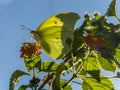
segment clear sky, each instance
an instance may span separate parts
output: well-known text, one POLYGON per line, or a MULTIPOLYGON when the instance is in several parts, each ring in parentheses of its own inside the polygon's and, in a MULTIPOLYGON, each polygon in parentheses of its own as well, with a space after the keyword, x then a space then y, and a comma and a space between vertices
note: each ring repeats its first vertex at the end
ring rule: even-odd
MULTIPOLYGON (((9 86, 9 80, 12 73, 12 72, 16 70, 16 69, 25 70, 23 60, 19 58, 20 54, 19 52, 22 41, 23 42, 28 40, 26 38, 30 36, 30 33, 27 31, 21 30, 21 29, 20 25, 24 25, 28 27, 33 30, 34 30, 38 27, 41 22, 52 15, 57 14, 63 12, 70 11, 78 13, 81 17, 77 24, 78 26, 81 21, 82 23, 82 19, 85 12, 91 13, 91 14, 95 11, 97 11, 101 13, 102 15, 105 14, 106 10, 107 10, 108 6, 112 0, 0 0, 0 90, 8 90, 9 86)), ((114 80, 115 86, 116 86, 116 90, 120 90, 120 80, 114 80)), ((118 12, 118 8, 120 8, 120 0, 117 0, 117 13, 120 18, 120 12, 118 12)), ((76 89, 73 90, 77 90, 77 87, 76 89)), ((115 23, 117 23, 116 20, 115 23)))

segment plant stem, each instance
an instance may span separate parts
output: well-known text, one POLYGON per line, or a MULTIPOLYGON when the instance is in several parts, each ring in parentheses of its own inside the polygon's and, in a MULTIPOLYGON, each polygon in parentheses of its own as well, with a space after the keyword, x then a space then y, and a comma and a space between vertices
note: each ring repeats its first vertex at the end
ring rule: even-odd
MULTIPOLYGON (((73 83, 80 84, 81 86, 81 83, 76 81, 70 81, 73 83)), ((63 79, 60 80, 67 81, 69 80, 63 79)))
POLYGON ((89 58, 91 54, 92 50, 88 47, 87 52, 85 58, 82 58, 85 60, 89 58))
POLYGON ((75 78, 76 78, 76 74, 72 74, 74 75, 66 82, 68 83, 66 83, 61 87, 64 88, 75 78))
MULTIPOLYGON (((36 74, 34 66, 33 68, 33 79, 37 78, 36 77, 36 74)), ((34 88, 33 90, 37 90, 37 85, 35 83, 34 88)))
POLYGON ((115 17, 120 24, 120 18, 116 15, 115 17))
POLYGON ((38 89, 38 90, 42 90, 45 85, 46 85, 49 80, 53 78, 53 75, 55 75, 55 73, 50 74, 52 75, 48 75, 48 78, 42 83, 38 89))
POLYGON ((74 75, 73 73, 73 76, 61 87, 64 88, 73 80, 73 79, 77 77, 78 72, 81 71, 82 67, 82 66, 81 64, 74 75))

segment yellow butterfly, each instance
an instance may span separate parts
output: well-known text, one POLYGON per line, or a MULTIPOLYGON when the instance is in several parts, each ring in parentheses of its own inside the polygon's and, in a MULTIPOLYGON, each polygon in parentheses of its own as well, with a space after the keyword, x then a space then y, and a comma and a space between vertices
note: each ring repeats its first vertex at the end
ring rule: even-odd
POLYGON ((34 36, 34 38, 36 41, 48 55, 54 59, 59 59, 63 57, 64 55, 70 51, 70 49, 69 45, 72 45, 72 42, 74 38, 74 26, 76 22, 80 17, 79 15, 73 12, 63 12, 65 13, 61 13, 51 17, 46 20, 38 27, 36 31, 31 31, 31 32, 34 36))

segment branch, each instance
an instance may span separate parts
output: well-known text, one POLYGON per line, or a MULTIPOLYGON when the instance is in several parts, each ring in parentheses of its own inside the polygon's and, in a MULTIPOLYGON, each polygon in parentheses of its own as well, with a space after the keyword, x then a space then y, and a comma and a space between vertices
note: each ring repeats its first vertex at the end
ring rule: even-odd
POLYGON ((42 90, 44 86, 48 83, 49 80, 53 78, 53 75, 55 75, 55 73, 50 74, 52 75, 48 75, 47 79, 42 83, 38 89, 38 90, 42 90))
MULTIPOLYGON (((73 83, 80 84, 81 86, 81 83, 76 81, 70 81, 73 83)), ((69 80, 63 79, 60 80, 67 81, 69 80)))
POLYGON ((78 72, 82 69, 82 65, 81 64, 74 75, 73 73, 73 76, 61 87, 64 88, 73 80, 73 79, 77 77, 78 72))
POLYGON ((120 18, 116 15, 115 17, 120 24, 120 18))

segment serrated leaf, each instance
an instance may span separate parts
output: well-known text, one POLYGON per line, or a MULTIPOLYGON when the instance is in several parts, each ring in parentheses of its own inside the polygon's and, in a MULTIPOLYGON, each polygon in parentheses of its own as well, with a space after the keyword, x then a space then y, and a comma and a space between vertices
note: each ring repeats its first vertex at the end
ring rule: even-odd
POLYGON ((113 63, 113 62, 118 66, 116 67, 120 68, 120 64, 119 59, 118 61, 119 56, 116 49, 114 48, 115 49, 102 48, 99 50, 102 57, 109 61, 109 63, 113 63))
POLYGON ((10 79, 9 90, 14 90, 15 85, 20 81, 18 80, 22 77, 21 76, 25 75, 29 75, 29 74, 19 70, 17 70, 14 72, 13 73, 10 79))
POLYGON ((115 72, 116 68, 116 67, 115 63, 111 62, 108 60, 100 56, 99 56, 98 60, 99 60, 101 67, 105 70, 115 72))
POLYGON ((116 6, 115 8, 116 4, 116 0, 112 0, 111 4, 110 4, 108 9, 105 15, 110 16, 116 16, 116 6))
POLYGON ((52 90, 60 90, 60 77, 62 72, 67 69, 67 68, 63 62, 61 63, 60 64, 57 68, 56 71, 56 76, 53 82, 52 86, 52 90))
POLYGON ((114 56, 115 50, 113 49, 109 49, 105 47, 101 48, 100 47, 99 51, 102 57, 106 59, 107 59, 110 63, 113 58, 114 60, 114 56))
POLYGON ((88 59, 84 61, 83 66, 86 72, 87 72, 91 75, 94 77, 92 78, 94 78, 100 82, 99 75, 100 77, 100 65, 98 61, 98 56, 93 53, 93 55, 91 55, 88 59))
POLYGON ((117 33, 109 32, 109 34, 108 32, 106 36, 105 34, 106 43, 106 47, 110 49, 114 49, 115 48, 119 45, 120 41, 120 37, 117 33), (111 38, 111 36, 112 36, 112 37, 111 38))
MULTIPOLYGON (((63 90, 72 90, 72 89, 71 85, 67 85, 63 90)), ((61 79, 60 83, 61 88, 66 82, 62 80, 61 79)))
POLYGON ((94 52, 89 58, 85 60, 83 64, 84 68, 86 71, 99 70, 100 69, 100 65, 98 61, 98 57, 94 52))
POLYGON ((40 56, 35 57, 33 60, 24 60, 25 64, 27 70, 30 71, 34 68, 36 68, 40 69, 41 65, 38 65, 38 62, 40 64, 41 63, 41 59, 40 56))
POLYGON ((85 78, 83 79, 82 88, 84 90, 114 90, 114 86, 111 80, 110 80, 106 77, 105 76, 101 76, 100 79, 101 82, 99 82, 101 83, 97 82, 97 80, 91 77, 89 78, 85 78))

